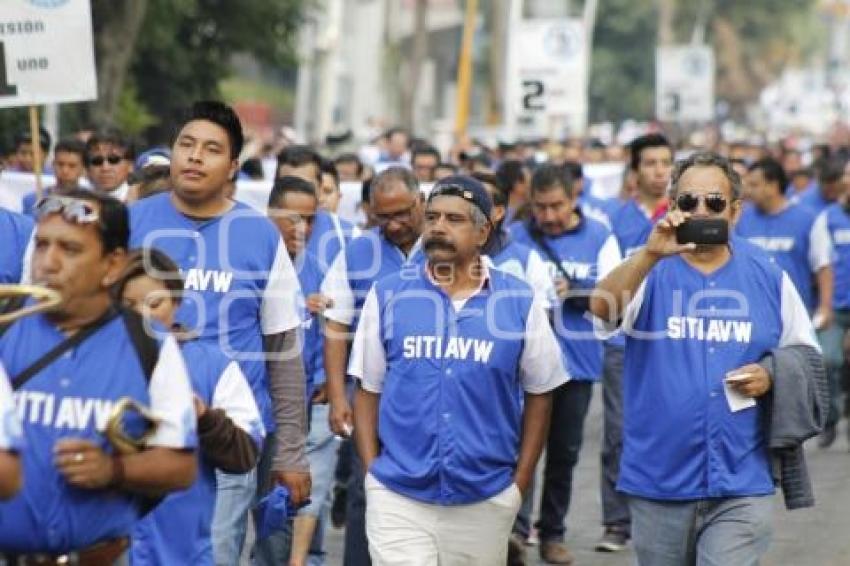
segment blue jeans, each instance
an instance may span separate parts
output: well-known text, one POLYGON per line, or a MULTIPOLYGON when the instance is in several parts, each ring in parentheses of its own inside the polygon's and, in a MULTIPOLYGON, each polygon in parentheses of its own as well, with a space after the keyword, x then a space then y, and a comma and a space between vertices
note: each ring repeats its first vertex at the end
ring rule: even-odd
POLYGON ((566 530, 564 522, 569 509, 571 498, 573 470, 577 464, 583 438, 583 429, 593 390, 593 382, 573 380, 561 385, 553 391, 552 409, 543 479, 540 513, 540 518, 536 524, 541 542, 564 540, 566 530))
POLYGON ((214 559, 217 566, 238 566, 246 534, 248 514, 255 501, 257 485, 256 469, 246 474, 232 474, 216 471, 216 479, 217 483, 216 500, 211 533, 214 559))
POLYGON ((768 548, 772 537, 771 517, 772 509, 772 496, 724 498, 681 502, 652 500, 635 497, 630 498, 633 543, 638 566, 755 566, 768 548))
POLYGON ((606 343, 604 347, 603 382, 602 386, 604 415, 603 428, 603 441, 600 457, 600 486, 602 506, 602 522, 604 526, 618 529, 626 534, 630 533, 630 517, 627 497, 616 490, 623 444, 622 434, 623 420, 623 407, 622 384, 624 353, 624 347, 606 343))
POLYGON ((834 427, 840 418, 842 393, 846 395, 846 391, 842 392, 842 369, 845 363, 843 347, 844 334, 850 329, 850 310, 835 310, 833 323, 830 327, 818 333, 818 338, 822 348, 830 389, 830 405, 826 425, 834 427))

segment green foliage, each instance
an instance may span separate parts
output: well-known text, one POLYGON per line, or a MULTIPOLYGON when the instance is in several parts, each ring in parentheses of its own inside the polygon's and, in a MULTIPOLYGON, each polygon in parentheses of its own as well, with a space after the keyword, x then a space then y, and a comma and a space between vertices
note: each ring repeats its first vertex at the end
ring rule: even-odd
POLYGON ((138 91, 139 101, 159 117, 159 123, 148 130, 149 141, 161 141, 167 139, 174 122, 179 119, 180 112, 195 100, 222 96, 218 86, 230 73, 231 55, 248 52, 264 64, 277 67, 293 64, 297 31, 306 2, 302 0, 150 0, 147 16, 141 32, 131 69, 138 91))
MULTIPOLYGON (((754 99, 765 79, 775 78, 786 65, 804 63, 818 46, 819 39, 816 19, 812 15, 817 2, 813 0, 777 0, 763 1, 719 0, 676 0, 674 30, 677 43, 689 42, 701 4, 706 15, 706 42, 712 44, 717 40, 712 33, 712 22, 719 17, 730 23, 740 41, 740 54, 731 59, 742 61, 742 68, 729 69, 719 66, 718 99, 732 92, 754 99), (724 80, 729 72, 729 81, 724 80)), ((651 119, 654 115, 655 53, 658 33, 658 1, 599 0, 589 89, 591 120, 651 119)))

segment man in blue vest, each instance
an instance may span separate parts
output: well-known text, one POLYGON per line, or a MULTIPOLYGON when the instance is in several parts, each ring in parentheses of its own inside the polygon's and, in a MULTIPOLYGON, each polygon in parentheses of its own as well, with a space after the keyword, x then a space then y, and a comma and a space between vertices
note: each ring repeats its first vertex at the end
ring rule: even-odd
POLYGON ((0 365, 0 500, 4 500, 13 496, 21 488, 21 471, 20 452, 24 448, 23 435, 14 402, 11 389, 8 382, 8 378, 0 365))
POLYGON ((191 486, 195 478, 197 437, 191 387, 182 355, 173 337, 146 337, 141 320, 133 313, 122 313, 113 307, 109 289, 123 267, 130 232, 126 207, 113 198, 78 189, 63 196, 51 196, 35 208, 37 223, 33 261, 33 280, 59 293, 63 300, 57 310, 20 319, 5 330, 0 341, 0 359, 16 391, 15 401, 24 429, 24 486, 19 495, 0 505, 0 558, 9 564, 57 563, 112 564, 128 547, 128 535, 143 512, 143 497, 159 496, 191 486), (122 397, 149 407, 159 423, 139 453, 123 454, 104 436, 108 419, 122 397))
POLYGON ((312 484, 310 504, 299 511, 293 522, 291 545, 273 543, 271 555, 262 557, 265 563, 280 564, 287 561, 293 565, 307 564, 309 555, 322 553, 322 524, 337 462, 338 438, 330 430, 323 358, 323 313, 329 302, 319 291, 325 273, 315 257, 306 249, 318 211, 319 199, 314 184, 300 177, 284 176, 276 180, 269 197, 268 214, 280 231, 297 272, 304 299, 302 331, 303 338, 302 355, 307 383, 310 423, 306 452, 310 465, 312 484), (290 546, 288 553, 285 546, 290 546))
POLYGON ((358 451, 367 470, 367 526, 370 551, 374 564, 505 564, 510 529, 546 439, 552 391, 568 377, 544 307, 527 283, 491 267, 480 251, 489 236, 492 203, 481 183, 467 176, 451 176, 438 181, 428 198, 422 244, 428 259, 423 266, 378 280, 367 295, 353 345, 349 373, 358 379, 354 430, 358 451))
MULTIPOLYGON (((687 564, 756 564, 769 545, 774 481, 771 468, 765 410, 789 388, 800 387, 822 368, 812 323, 790 279, 759 249, 738 238, 727 244, 677 243, 677 228, 692 218, 721 220, 733 225, 740 213, 741 182, 728 160, 711 153, 696 153, 678 165, 671 178, 671 212, 653 228, 645 246, 600 282, 591 300, 590 310, 611 328, 621 325, 627 335, 623 383, 624 405, 624 443, 618 489, 631 497, 632 537, 640 566, 661 566, 687 564), (778 361, 777 349, 792 351, 806 361, 769 374, 766 356, 778 361)), ((808 388, 798 399, 792 410, 809 403, 808 388)), ((808 406, 799 410, 810 414, 818 409, 808 406)))
POLYGON ((560 386, 553 394, 553 410, 548 440, 539 520, 536 524, 540 538, 540 555, 546 563, 569 564, 574 560, 564 541, 565 533, 564 520, 568 512, 571 496, 573 471, 577 463, 583 439, 583 428, 595 382, 600 381, 603 365, 603 343, 595 336, 590 319, 587 315, 587 297, 597 280, 604 276, 620 262, 620 254, 616 239, 605 225, 585 216, 574 193, 574 182, 565 166, 543 165, 532 175, 531 202, 532 218, 524 224, 513 224, 512 234, 517 241, 534 248, 547 263, 559 299, 554 318, 556 335, 569 365, 572 380, 560 386))
POLYGON ((300 321, 296 304, 300 291, 296 275, 279 232, 266 217, 249 206, 228 198, 229 183, 238 168, 238 157, 243 144, 242 125, 232 108, 214 100, 194 103, 172 146, 171 175, 172 191, 145 198, 130 208, 132 247, 155 247, 166 253, 184 272, 186 294, 175 319, 200 335, 199 340, 214 342, 239 364, 254 393, 267 434, 257 469, 247 474, 217 473, 217 499, 212 531, 215 560, 220 563, 235 564, 239 559, 247 528, 248 513, 258 492, 266 492, 275 483, 287 486, 295 506, 309 497, 310 486, 309 465, 303 452, 307 428, 303 367, 298 353, 297 334, 300 321))
MULTIPOLYGON (((399 166, 387 168, 372 181, 370 193, 371 215, 378 227, 352 241, 337 257, 327 274, 321 288, 323 294, 331 300, 331 307, 325 311, 325 370, 330 411, 330 424, 334 433, 345 437, 350 436, 353 425, 352 413, 346 383, 346 370, 348 359, 348 338, 355 325, 367 293, 373 284, 381 278, 398 273, 409 264, 421 260, 422 256, 418 246, 421 231, 423 202, 418 183, 410 170, 399 166)), ((363 471, 357 469, 360 463, 355 461, 348 491, 348 520, 346 532, 345 564, 355 566, 370 563, 365 541, 365 502, 362 491, 363 471)))

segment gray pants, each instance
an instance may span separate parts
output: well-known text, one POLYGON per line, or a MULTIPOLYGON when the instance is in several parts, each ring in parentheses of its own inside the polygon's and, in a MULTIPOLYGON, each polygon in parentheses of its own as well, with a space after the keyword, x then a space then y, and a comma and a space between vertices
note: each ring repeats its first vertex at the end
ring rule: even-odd
POLYGON ((602 507, 602 522, 604 526, 616 528, 628 534, 630 530, 630 515, 627 497, 616 491, 622 448, 623 404, 622 383, 624 347, 606 343, 604 347, 604 357, 602 386, 604 415, 603 430, 603 442, 601 451, 600 484, 602 507))
POLYGON ((755 566, 770 544, 772 533, 771 521, 772 507, 772 496, 761 496, 676 502, 652 500, 634 497, 630 498, 633 542, 638 566, 755 566))

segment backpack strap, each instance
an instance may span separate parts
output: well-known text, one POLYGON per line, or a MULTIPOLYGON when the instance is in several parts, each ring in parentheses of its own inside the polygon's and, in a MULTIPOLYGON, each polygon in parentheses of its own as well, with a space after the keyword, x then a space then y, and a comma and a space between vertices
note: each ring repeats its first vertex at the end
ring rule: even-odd
POLYGON ((157 341, 146 332, 144 321, 142 317, 137 313, 130 309, 119 307, 125 326, 132 342, 145 376, 146 381, 150 382, 155 368, 158 362, 160 345, 157 341))

